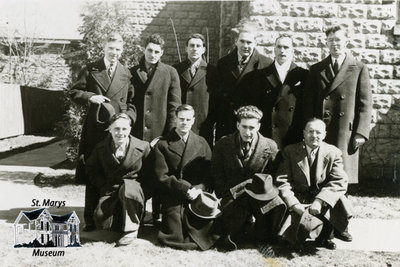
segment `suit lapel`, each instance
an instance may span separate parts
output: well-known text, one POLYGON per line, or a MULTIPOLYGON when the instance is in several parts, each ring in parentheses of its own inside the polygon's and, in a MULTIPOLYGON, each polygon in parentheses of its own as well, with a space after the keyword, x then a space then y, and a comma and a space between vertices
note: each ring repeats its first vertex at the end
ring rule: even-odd
POLYGON ((322 68, 320 73, 321 79, 324 81, 325 87, 321 89, 323 89, 325 90, 331 83, 333 80, 335 76, 331 63, 330 64, 331 60, 330 56, 323 60, 322 68))
POLYGON ((317 163, 316 170, 316 175, 315 177, 316 181, 315 181, 317 185, 318 185, 322 177, 322 175, 327 166, 329 159, 328 161, 328 156, 325 148, 325 144, 323 143, 322 143, 319 149, 316 160, 317 160, 316 165, 317 163))
POLYGON ((191 64, 189 60, 187 60, 185 66, 184 64, 183 70, 180 75, 181 75, 182 78, 189 84, 190 84, 192 79, 189 68, 190 68, 191 64))
POLYGON ((334 90, 349 76, 350 76, 356 67, 356 62, 353 56, 348 53, 347 53, 346 57, 337 75, 334 79, 332 83, 328 92, 329 93, 334 90))
POLYGON ((148 79, 147 74, 143 66, 139 66, 136 70, 136 72, 141 81, 143 85, 146 84, 147 80, 148 79))
POLYGON ((114 74, 113 79, 112 79, 107 92, 106 96, 110 98, 111 98, 121 90, 125 84, 124 81, 124 76, 123 65, 119 62, 118 61, 114 74))
POLYGON ((142 157, 142 152, 138 150, 138 149, 135 144, 132 135, 130 138, 130 142, 127 149, 126 153, 127 153, 125 157, 122 161, 120 167, 125 170, 130 168, 131 166, 135 164, 136 161, 142 157))
POLYGON ((294 150, 297 152, 295 158, 295 162, 296 162, 303 173, 306 180, 308 186, 311 186, 310 177, 310 167, 308 163, 307 153, 306 148, 304 143, 299 143, 298 148, 298 149, 294 150))
POLYGON ((185 144, 181 139, 174 129, 170 134, 168 142, 168 147, 170 151, 176 154, 181 157, 182 157, 183 154, 185 149, 185 144))
POLYGON ((148 82, 147 91, 151 91, 154 86, 157 91, 158 87, 157 85, 155 86, 153 85, 156 83, 160 83, 164 82, 163 80, 159 80, 160 77, 165 77, 165 75, 163 75, 163 72, 165 72, 165 68, 162 62, 158 61, 157 65, 152 76, 148 77, 147 84, 148 82))
POLYGON ((95 80, 100 86, 101 89, 106 93, 111 83, 110 77, 108 76, 104 61, 104 58, 98 61, 97 61, 95 65, 91 71, 92 76, 95 80))
POLYGON ((247 163, 249 169, 254 170, 260 170, 260 172, 262 172, 266 166, 268 162, 269 156, 272 152, 270 148, 266 142, 258 132, 258 140, 255 149, 248 162, 247 163))
MULTIPOLYGON (((257 50, 255 48, 252 55, 251 55, 250 59, 246 65, 244 69, 240 74, 236 82, 236 85, 238 85, 243 77, 248 73, 254 70, 256 65, 258 64, 259 58, 259 54, 257 50)), ((237 54, 236 53, 236 58, 237 58, 237 54)), ((236 67, 238 64, 237 62, 236 67)), ((235 60, 237 61, 239 59, 235 60)))
POLYGON ((204 76, 205 78, 207 67, 207 63, 203 60, 201 60, 200 64, 197 70, 195 75, 191 81, 189 85, 189 88, 192 87, 198 83, 204 76))
POLYGON ((229 141, 231 142, 227 142, 225 147, 224 150, 227 156, 227 160, 228 162, 232 162, 232 165, 236 165, 240 167, 241 168, 243 168, 243 164, 239 157, 238 152, 238 150, 239 148, 237 143, 238 133, 234 133, 236 134, 231 135, 229 141))
POLYGON ((183 153, 182 157, 181 170, 188 162, 192 160, 197 153, 197 148, 200 147, 198 137, 193 134, 193 132, 190 132, 188 138, 186 145, 186 148, 183 153))
MULTIPOLYGON (((284 95, 288 95, 290 90, 291 89, 289 83, 289 73, 297 67, 297 65, 292 62, 289 69, 285 79, 284 82, 281 87, 277 88, 280 90, 277 97, 275 102, 274 105, 276 105, 282 100, 284 95)), ((278 74, 274 63, 274 67, 277 77, 278 78, 278 74)), ((280 83, 280 80, 278 79, 279 81, 280 83)))

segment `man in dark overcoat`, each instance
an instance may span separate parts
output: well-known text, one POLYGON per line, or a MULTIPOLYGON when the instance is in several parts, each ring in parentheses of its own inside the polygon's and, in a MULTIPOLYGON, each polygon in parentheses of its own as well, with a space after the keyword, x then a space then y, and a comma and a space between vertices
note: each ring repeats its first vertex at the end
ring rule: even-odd
POLYGON ((205 39, 203 35, 197 33, 190 35, 186 42, 186 47, 187 59, 184 61, 173 66, 176 68, 180 78, 180 83, 182 95, 182 104, 188 104, 194 107, 196 115, 196 119, 192 129, 193 132, 202 136, 207 140, 210 145, 212 144, 212 126, 207 119, 209 108, 209 96, 210 92, 215 85, 215 67, 204 60, 204 54, 206 51, 205 39))
POLYGON ((100 191, 100 198, 94 213, 94 220, 98 229, 112 229, 112 230, 125 233, 126 235, 118 241, 117 246, 130 244, 137 237, 137 233, 140 223, 145 211, 145 201, 148 189, 146 186, 149 178, 147 158, 150 152, 150 143, 140 140, 130 135, 131 127, 131 120, 125 113, 120 113, 113 116, 110 121, 109 134, 105 139, 97 144, 88 160, 86 164, 87 175, 90 180, 100 191))
MULTIPOLYGON (((279 188, 282 198, 285 202, 291 213, 297 213, 300 217, 307 208, 310 214, 319 217, 323 222, 323 227, 321 232, 316 241, 317 246, 325 247, 333 250, 336 246, 330 239, 334 229, 340 232, 344 232, 352 215, 352 207, 350 202, 344 194, 346 193, 348 184, 348 177, 343 167, 342 152, 334 146, 323 142, 326 132, 324 122, 314 118, 307 123, 304 132, 304 142, 290 145, 283 149, 283 159, 277 172, 276 184, 279 188)), ((296 237, 286 236, 287 239, 296 240, 296 237)))
POLYGON ((273 139, 277 144, 279 149, 289 144, 300 142, 302 139, 303 120, 302 103, 304 87, 306 83, 308 72, 307 70, 296 65, 293 61, 293 40, 289 35, 283 34, 278 37, 275 42, 275 62, 266 68, 256 71, 253 79, 242 88, 239 93, 242 100, 248 105, 255 105, 263 111, 263 117, 261 121, 260 133, 266 137, 273 139))
POLYGON ((227 55, 218 60, 217 67, 217 87, 211 93, 210 98, 210 120, 215 123, 215 141, 218 141, 222 136, 230 134, 236 131, 236 119, 234 113, 236 109, 244 105, 243 99, 241 99, 238 93, 238 89, 254 78, 255 70, 262 69, 272 64, 272 60, 258 52, 256 48, 256 28, 252 25, 245 22, 238 29, 238 34, 235 42, 236 48, 227 55))
POLYGON ((346 47, 348 40, 346 31, 339 26, 335 26, 326 30, 327 41, 327 45, 329 49, 330 55, 322 61, 311 66, 309 78, 304 97, 304 108, 305 118, 315 117, 320 118, 327 124, 327 135, 325 141, 338 147, 343 153, 344 166, 345 170, 349 177, 349 183, 358 183, 359 151, 360 146, 369 138, 371 121, 372 103, 372 95, 370 87, 369 75, 367 66, 353 57, 350 52, 346 52, 346 47))
POLYGON ((221 219, 224 238, 224 242, 228 245, 227 249, 236 249, 238 243, 248 237, 246 231, 252 227, 251 218, 255 216, 254 234, 254 238, 265 245, 275 242, 286 208, 284 203, 277 194, 277 190, 272 183, 272 177, 276 171, 275 158, 278 151, 277 145, 273 140, 266 138, 259 133, 260 123, 262 116, 262 112, 254 106, 244 106, 237 110, 237 127, 238 131, 219 140, 216 144, 213 151, 211 166, 211 176, 216 194, 218 198, 222 198, 221 203, 222 215, 221 219), (276 192, 264 200, 259 200, 255 199, 245 192, 246 187, 253 182, 255 175, 267 175, 267 178, 256 177, 257 180, 266 180, 257 184, 264 184, 255 189, 276 192), (264 188, 267 184, 270 188, 264 188), (229 247, 230 243, 234 246, 229 247))
POLYGON ((184 223, 187 212, 187 204, 198 197, 202 190, 205 191, 210 187, 209 182, 209 174, 211 154, 211 150, 204 138, 197 135, 190 130, 194 122, 194 112, 193 107, 185 104, 177 108, 176 115, 176 127, 167 135, 162 137, 154 147, 154 166, 155 176, 159 184, 161 194, 162 218, 161 227, 158 234, 158 239, 161 244, 180 249, 198 249, 205 250, 211 247, 219 237, 216 235, 212 234, 214 220, 195 222, 198 226, 188 225, 184 223), (208 229, 206 232, 201 229, 208 229))
POLYGON ((180 88, 179 77, 176 71, 172 66, 162 63, 160 59, 164 51, 164 40, 157 34, 153 34, 146 39, 144 56, 140 61, 139 65, 135 66, 130 70, 132 75, 132 83, 135 89, 135 95, 132 102, 136 108, 137 112, 137 120, 133 126, 132 131, 132 135, 140 139, 150 142, 157 137, 164 135, 171 130, 174 126, 175 108, 181 104, 181 92, 180 88))
POLYGON ((134 106, 131 102, 134 95, 134 91, 130 81, 131 76, 129 71, 118 61, 123 49, 123 43, 122 38, 119 34, 113 33, 108 36, 104 43, 104 58, 86 65, 84 69, 80 72, 78 79, 71 88, 70 93, 72 101, 89 108, 83 125, 79 147, 78 158, 78 164, 76 170, 76 181, 79 183, 86 183, 85 204, 85 209, 84 213, 85 225, 84 230, 94 230, 93 212, 98 199, 98 191, 89 183, 85 173, 84 165, 91 153, 95 145, 106 137, 107 119, 115 113, 126 112, 131 118, 133 122, 136 120, 136 111, 134 106), (102 103, 104 102, 108 108, 103 110, 102 103), (103 113, 112 113, 98 117, 103 113))

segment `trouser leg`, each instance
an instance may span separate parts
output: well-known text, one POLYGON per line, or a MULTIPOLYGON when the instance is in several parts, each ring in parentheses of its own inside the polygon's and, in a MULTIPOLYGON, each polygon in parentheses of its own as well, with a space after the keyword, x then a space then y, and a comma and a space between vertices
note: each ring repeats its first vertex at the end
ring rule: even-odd
MULTIPOLYGON (((144 203, 142 203, 138 201, 127 196, 126 191, 125 193, 126 187, 124 183, 120 188, 118 193, 122 208, 122 219, 123 225, 122 230, 126 232, 130 231, 134 231, 138 230, 141 218, 142 218, 144 211, 144 203)), ((142 196, 141 199, 144 199, 144 196, 142 196)))
POLYGON ((86 185, 85 194, 85 198, 84 217, 85 223, 88 227, 88 225, 94 226, 95 224, 93 217, 94 213, 95 210, 99 200, 99 192, 98 188, 93 185, 89 183, 86 185))

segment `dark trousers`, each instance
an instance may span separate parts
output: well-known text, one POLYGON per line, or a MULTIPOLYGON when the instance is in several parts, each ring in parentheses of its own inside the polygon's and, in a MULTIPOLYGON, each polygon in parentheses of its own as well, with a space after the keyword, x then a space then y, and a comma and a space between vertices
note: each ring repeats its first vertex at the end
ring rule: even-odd
POLYGON ((95 225, 94 219, 93 218, 94 212, 98 203, 100 197, 100 193, 98 188, 93 185, 89 183, 86 184, 85 195, 85 199, 84 216, 85 224, 88 225, 95 225))

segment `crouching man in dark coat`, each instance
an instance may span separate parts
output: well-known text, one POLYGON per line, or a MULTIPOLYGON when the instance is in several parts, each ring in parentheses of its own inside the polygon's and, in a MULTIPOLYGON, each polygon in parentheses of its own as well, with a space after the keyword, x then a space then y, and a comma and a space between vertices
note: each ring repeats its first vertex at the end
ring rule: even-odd
POLYGON ((221 203, 222 214, 221 218, 224 237, 221 241, 221 245, 226 249, 236 249, 239 241, 245 240, 247 230, 254 228, 254 237, 262 246, 273 243, 279 230, 286 208, 284 203, 278 195, 278 190, 273 185, 271 175, 275 174, 276 169, 274 160, 278 150, 276 143, 272 140, 264 137, 259 132, 262 113, 256 106, 243 106, 236 111, 238 131, 219 140, 214 148, 211 166, 211 175, 217 197, 222 198, 221 203), (255 217, 255 225, 251 224, 255 217))
POLYGON ((180 106, 176 109, 176 127, 167 135, 162 137, 154 147, 154 167, 155 175, 161 194, 161 201, 162 221, 160 230, 158 236, 160 243, 174 248, 189 250, 187 249, 198 249, 205 250, 211 247, 219 237, 212 234, 214 222, 215 212, 209 214, 205 214, 207 218, 201 218, 190 213, 187 208, 187 204, 201 196, 205 190, 209 187, 208 181, 211 155, 211 151, 208 144, 204 138, 197 135, 190 130, 194 122, 194 109, 189 105, 185 104, 180 106))
POLYGON ((117 246, 127 245, 136 239, 140 221, 144 213, 145 190, 144 189, 148 175, 146 175, 146 159, 150 152, 150 147, 149 143, 138 139, 129 135, 131 128, 131 121, 128 115, 122 113, 114 115, 110 120, 109 133, 106 139, 97 144, 87 162, 86 167, 87 174, 90 180, 100 191, 100 199, 94 213, 94 220, 98 229, 110 229, 123 232, 127 234, 118 241, 117 246))
MULTIPOLYGON (((344 194, 346 193, 348 184, 348 177, 343 167, 342 153, 339 149, 322 141, 326 136, 325 128, 325 124, 322 120, 314 118, 307 122, 304 132, 304 142, 299 143, 287 146, 283 151, 283 160, 278 169, 276 183, 279 187, 282 198, 288 206, 291 217, 296 216, 301 216, 305 211, 321 220, 323 224, 322 230, 316 240, 316 245, 330 249, 335 249, 336 245, 330 240, 334 229, 341 233, 346 229, 349 219, 352 214, 352 209, 351 204, 344 194)), ((286 229, 281 229, 284 238, 293 243, 293 241, 302 242, 297 236, 292 236, 290 227, 299 227, 292 224, 286 229)))

